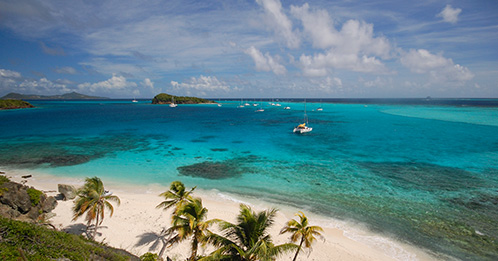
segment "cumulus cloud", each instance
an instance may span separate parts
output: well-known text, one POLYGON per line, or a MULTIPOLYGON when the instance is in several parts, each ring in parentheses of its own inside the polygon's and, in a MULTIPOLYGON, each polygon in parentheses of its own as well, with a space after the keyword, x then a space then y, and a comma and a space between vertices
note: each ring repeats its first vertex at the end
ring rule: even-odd
POLYGON ((268 25, 274 30, 276 34, 284 38, 288 47, 291 48, 295 48, 299 47, 300 43, 300 39, 293 30, 291 20, 283 13, 282 8, 282 3, 278 0, 255 0, 259 5, 263 7, 268 18, 268 25))
POLYGON ((126 81, 128 80, 123 76, 119 76, 113 73, 113 76, 108 80, 95 83, 83 83, 77 85, 78 90, 84 93, 90 93, 94 94, 95 93, 110 94, 122 97, 129 95, 136 89, 137 85, 135 82, 126 81))
POLYGON ((46 79, 48 78, 42 77, 39 79, 26 79, 18 72, 4 69, 0 69, 0 93, 7 94, 5 93, 14 92, 26 94, 40 94, 42 95, 63 93, 71 91, 71 86, 72 82, 66 80, 60 79, 53 81, 46 79))
POLYGON ((411 49, 410 51, 402 53, 402 56, 400 60, 402 64, 413 72, 421 74, 426 74, 430 75, 432 81, 442 83, 448 82, 457 83, 461 83, 470 80, 474 77, 474 74, 467 68, 458 64, 454 64, 453 60, 442 56, 441 54, 433 54, 424 49, 411 49))
POLYGON ((75 69, 72 67, 66 66, 68 67, 58 67, 54 70, 56 73, 63 74, 75 74, 77 73, 76 69, 75 69))
POLYGON ((438 17, 442 17, 443 19, 443 21, 454 24, 457 23, 459 14, 461 13, 462 9, 458 8, 452 8, 449 4, 445 6, 445 8, 436 16, 438 17))
POLYGON ((286 74, 287 71, 285 67, 277 61, 281 59, 277 56, 273 57, 268 53, 264 54, 264 55, 257 49, 253 46, 252 46, 246 50, 245 49, 245 53, 252 57, 255 63, 256 70, 261 71, 271 71, 275 74, 277 75, 281 75, 286 74))
POLYGON ((313 83, 313 88, 318 91, 326 93, 335 93, 342 89, 343 88, 343 84, 341 79, 337 77, 331 77, 329 76, 322 79, 316 80, 311 80, 312 85, 313 83))
POLYGON ((230 89, 229 85, 223 81, 218 80, 216 76, 205 76, 201 75, 200 77, 196 78, 197 77, 192 77, 184 82, 180 83, 175 81, 171 81, 171 85, 175 91, 183 93, 190 96, 190 95, 203 96, 212 95, 220 92, 227 93, 230 89))
POLYGON ((326 76, 332 68, 350 70, 358 72, 379 73, 387 73, 388 71, 384 64, 379 59, 390 59, 391 46, 388 40, 384 37, 374 37, 373 25, 357 20, 350 20, 344 23, 340 31, 336 30, 327 10, 311 10, 307 3, 300 7, 292 6, 291 13, 302 22, 304 32, 309 38, 313 46, 319 49, 324 49, 323 53, 316 54, 312 56, 303 54, 300 58, 300 65, 305 76, 326 76))

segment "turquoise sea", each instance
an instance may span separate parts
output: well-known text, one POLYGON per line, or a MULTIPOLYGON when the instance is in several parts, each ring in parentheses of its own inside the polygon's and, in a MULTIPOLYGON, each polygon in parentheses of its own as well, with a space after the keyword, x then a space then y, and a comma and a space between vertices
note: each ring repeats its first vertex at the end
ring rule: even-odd
POLYGON ((155 183, 167 185, 174 180, 181 180, 187 185, 257 198, 270 202, 295 206, 326 216, 365 224, 369 229, 429 250, 442 259, 453 258, 467 260, 498 260, 498 100, 471 100, 470 104, 456 100, 446 100, 442 103, 365 101, 365 103, 327 100, 306 103, 311 133, 300 135, 292 133, 293 127, 302 121, 305 104, 301 101, 281 102, 279 107, 257 100, 266 111, 257 113, 254 106, 238 108, 240 101, 219 101, 224 106, 208 105, 180 105, 173 109, 166 105, 151 105, 150 100, 133 103, 129 100, 107 100, 103 101, 31 101, 37 108, 31 109, 0 111, 0 170, 29 169, 60 176, 83 177, 95 176, 117 179, 125 183, 145 185, 155 183), (315 111, 320 105, 324 111, 315 111))

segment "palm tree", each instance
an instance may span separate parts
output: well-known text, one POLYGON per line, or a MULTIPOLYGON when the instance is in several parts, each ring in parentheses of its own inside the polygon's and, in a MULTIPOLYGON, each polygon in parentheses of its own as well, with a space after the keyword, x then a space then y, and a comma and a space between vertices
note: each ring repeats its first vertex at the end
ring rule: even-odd
POLYGON ((293 261, 297 259, 298 254, 301 250, 303 243, 305 247, 311 249, 312 243, 316 240, 315 236, 324 237, 319 233, 324 231, 320 226, 309 226, 308 222, 308 218, 301 212, 295 214, 300 217, 300 222, 293 219, 287 222, 286 226, 280 231, 280 235, 287 232, 292 233, 291 238, 291 242, 297 242, 300 238, 300 243, 298 247, 295 255, 293 261))
POLYGON ((173 181, 170 186, 170 190, 162 193, 158 196, 164 197, 165 201, 161 202, 156 208, 162 208, 166 210, 174 206, 175 206, 175 211, 176 213, 180 206, 188 202, 192 202, 192 198, 191 194, 196 187, 192 188, 190 191, 186 191, 184 184, 180 181, 173 181))
POLYGON ((95 230, 92 238, 94 238, 97 233, 97 227, 103 222, 105 209, 110 209, 110 216, 113 216, 114 209, 110 201, 115 201, 119 206, 120 202, 118 197, 105 190, 102 181, 97 176, 92 178, 86 178, 84 186, 77 191, 77 197, 73 211, 74 214, 73 221, 86 213, 85 219, 87 222, 87 226, 89 226, 93 220, 96 220, 95 225, 95 230))
POLYGON ((297 247, 295 244, 286 244, 274 246, 271 237, 267 232, 268 228, 273 224, 277 212, 276 208, 256 213, 248 206, 240 204, 240 212, 237 218, 237 223, 233 224, 225 221, 219 220, 215 221, 219 224, 224 236, 211 233, 208 237, 208 242, 219 248, 202 260, 274 260, 278 255, 292 250, 297 247))
POLYGON ((208 210, 203 207, 201 198, 194 198, 189 202, 179 206, 173 215, 172 222, 172 226, 167 231, 167 233, 175 233, 177 234, 168 241, 169 244, 175 244, 191 238, 192 241, 191 246, 191 255, 189 260, 196 260, 198 247, 199 243, 205 243, 206 239, 206 235, 211 232, 207 229, 215 220, 206 220, 208 210))

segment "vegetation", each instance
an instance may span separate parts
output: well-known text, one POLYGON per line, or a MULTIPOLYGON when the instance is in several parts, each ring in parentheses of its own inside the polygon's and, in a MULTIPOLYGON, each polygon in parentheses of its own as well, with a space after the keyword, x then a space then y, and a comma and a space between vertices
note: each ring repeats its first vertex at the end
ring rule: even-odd
POLYGON ((136 257, 122 250, 114 249, 79 236, 57 231, 33 224, 8 219, 4 218, 0 218, 0 260, 61 260, 65 259, 74 260, 136 260, 136 257))
POLYGON ((312 243, 316 240, 315 236, 322 237, 320 232, 324 232, 322 228, 317 226, 309 226, 308 219, 301 211, 297 214, 301 220, 297 221, 292 218, 280 232, 282 234, 287 232, 292 233, 291 238, 291 242, 296 242, 300 239, 300 242, 293 260, 294 261, 297 259, 298 254, 301 250, 303 243, 306 248, 310 248, 310 252, 312 243))
POLYGON ((36 189, 32 188, 28 188, 27 191, 28 195, 29 195, 32 206, 37 206, 41 199, 41 195, 44 193, 36 189))
POLYGON ((209 100, 195 97, 179 96, 175 96, 164 93, 162 93, 155 96, 152 101, 152 104, 167 104, 171 103, 173 98, 174 98, 174 102, 178 104, 189 104, 210 103, 216 103, 213 101, 209 100))
POLYGON ((29 103, 25 101, 19 100, 9 99, 5 99, 7 100, 0 100, 0 110, 3 109, 12 109, 29 108, 33 108, 34 106, 29 103))
POLYGON ((194 198, 189 202, 179 206, 172 219, 172 227, 169 228, 167 232, 174 233, 176 234, 169 240, 169 244, 174 244, 179 243, 190 238, 192 240, 191 247, 191 255, 189 260, 194 261, 197 257, 197 252, 199 243, 205 243, 207 238, 208 233, 212 233, 207 229, 215 220, 206 220, 208 210, 203 207, 201 198, 194 198))
POLYGON ((176 213, 179 207, 189 202, 192 202, 193 199, 191 195, 193 191, 196 187, 192 188, 191 190, 187 192, 183 183, 179 181, 173 181, 170 186, 170 190, 162 193, 158 196, 164 197, 165 201, 161 202, 156 208, 162 208, 166 210, 172 207, 176 207, 174 211, 176 213))
POLYGON ((271 209, 257 213, 253 211, 247 205, 240 204, 240 212, 237 218, 237 223, 232 223, 220 220, 218 222, 221 228, 223 235, 211 234, 208 241, 218 248, 206 258, 201 260, 275 260, 276 257, 286 252, 291 251, 298 247, 294 244, 290 243, 279 245, 274 245, 270 236, 267 231, 274 221, 277 209, 271 209))
POLYGON ((110 216, 113 216, 114 209, 110 201, 115 201, 119 206, 120 201, 117 196, 107 193, 101 180, 97 176, 92 178, 86 178, 84 186, 78 190, 73 211, 74 213, 73 220, 75 220, 86 213, 87 230, 91 223, 91 222, 95 220, 94 232, 92 238, 96 235, 98 226, 103 222, 105 209, 110 209, 110 216))
MULTIPOLYGON (((293 232, 293 238, 299 239, 303 235, 300 246, 290 243, 274 245, 271 237, 268 233, 268 229, 273 225, 277 210, 271 209, 256 213, 248 206, 241 204, 236 224, 221 220, 207 220, 207 209, 203 207, 201 199, 192 197, 192 193, 195 187, 187 191, 183 183, 178 180, 171 183, 170 190, 161 194, 166 200, 157 206, 166 209, 175 207, 172 216, 172 226, 163 233, 163 238, 169 236, 164 245, 172 245, 188 239, 192 240, 190 260, 274 260, 281 254, 297 249, 296 257, 303 243, 307 247, 311 246, 315 235, 319 235, 320 227, 308 226, 308 221, 304 214, 300 213, 301 223, 294 220, 289 221, 280 233, 293 232), (207 256, 197 256, 198 244, 212 244, 216 249, 207 256), (222 235, 211 232, 208 228, 215 223, 219 225, 222 235), (294 226, 299 229, 294 232, 294 226)), ((163 253, 164 246, 159 255, 160 259, 163 253)))
MULTIPOLYGON (((10 181, 7 177, 3 176, 0 175, 0 186, 1 186, 5 183, 10 181)), ((7 191, 9 189, 5 188, 0 188, 0 196, 4 195, 3 194, 3 192, 7 191)))

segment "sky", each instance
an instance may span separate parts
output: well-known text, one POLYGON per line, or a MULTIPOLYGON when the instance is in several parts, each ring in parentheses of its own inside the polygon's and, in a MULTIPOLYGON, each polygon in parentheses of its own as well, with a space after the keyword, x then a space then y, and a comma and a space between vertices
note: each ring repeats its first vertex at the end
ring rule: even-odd
POLYGON ((463 1, 428 0, 410 1, 386 0, 354 0, 338 1, 324 0, 292 1, 270 0, 217 0, 203 1, 173 0, 164 1, 104 0, 71 1, 63 0, 0 0, 0 97, 10 93, 52 95, 73 92, 113 98, 151 98, 162 92, 174 95, 214 98, 424 98, 428 96, 444 98, 498 98, 498 0, 463 1))

